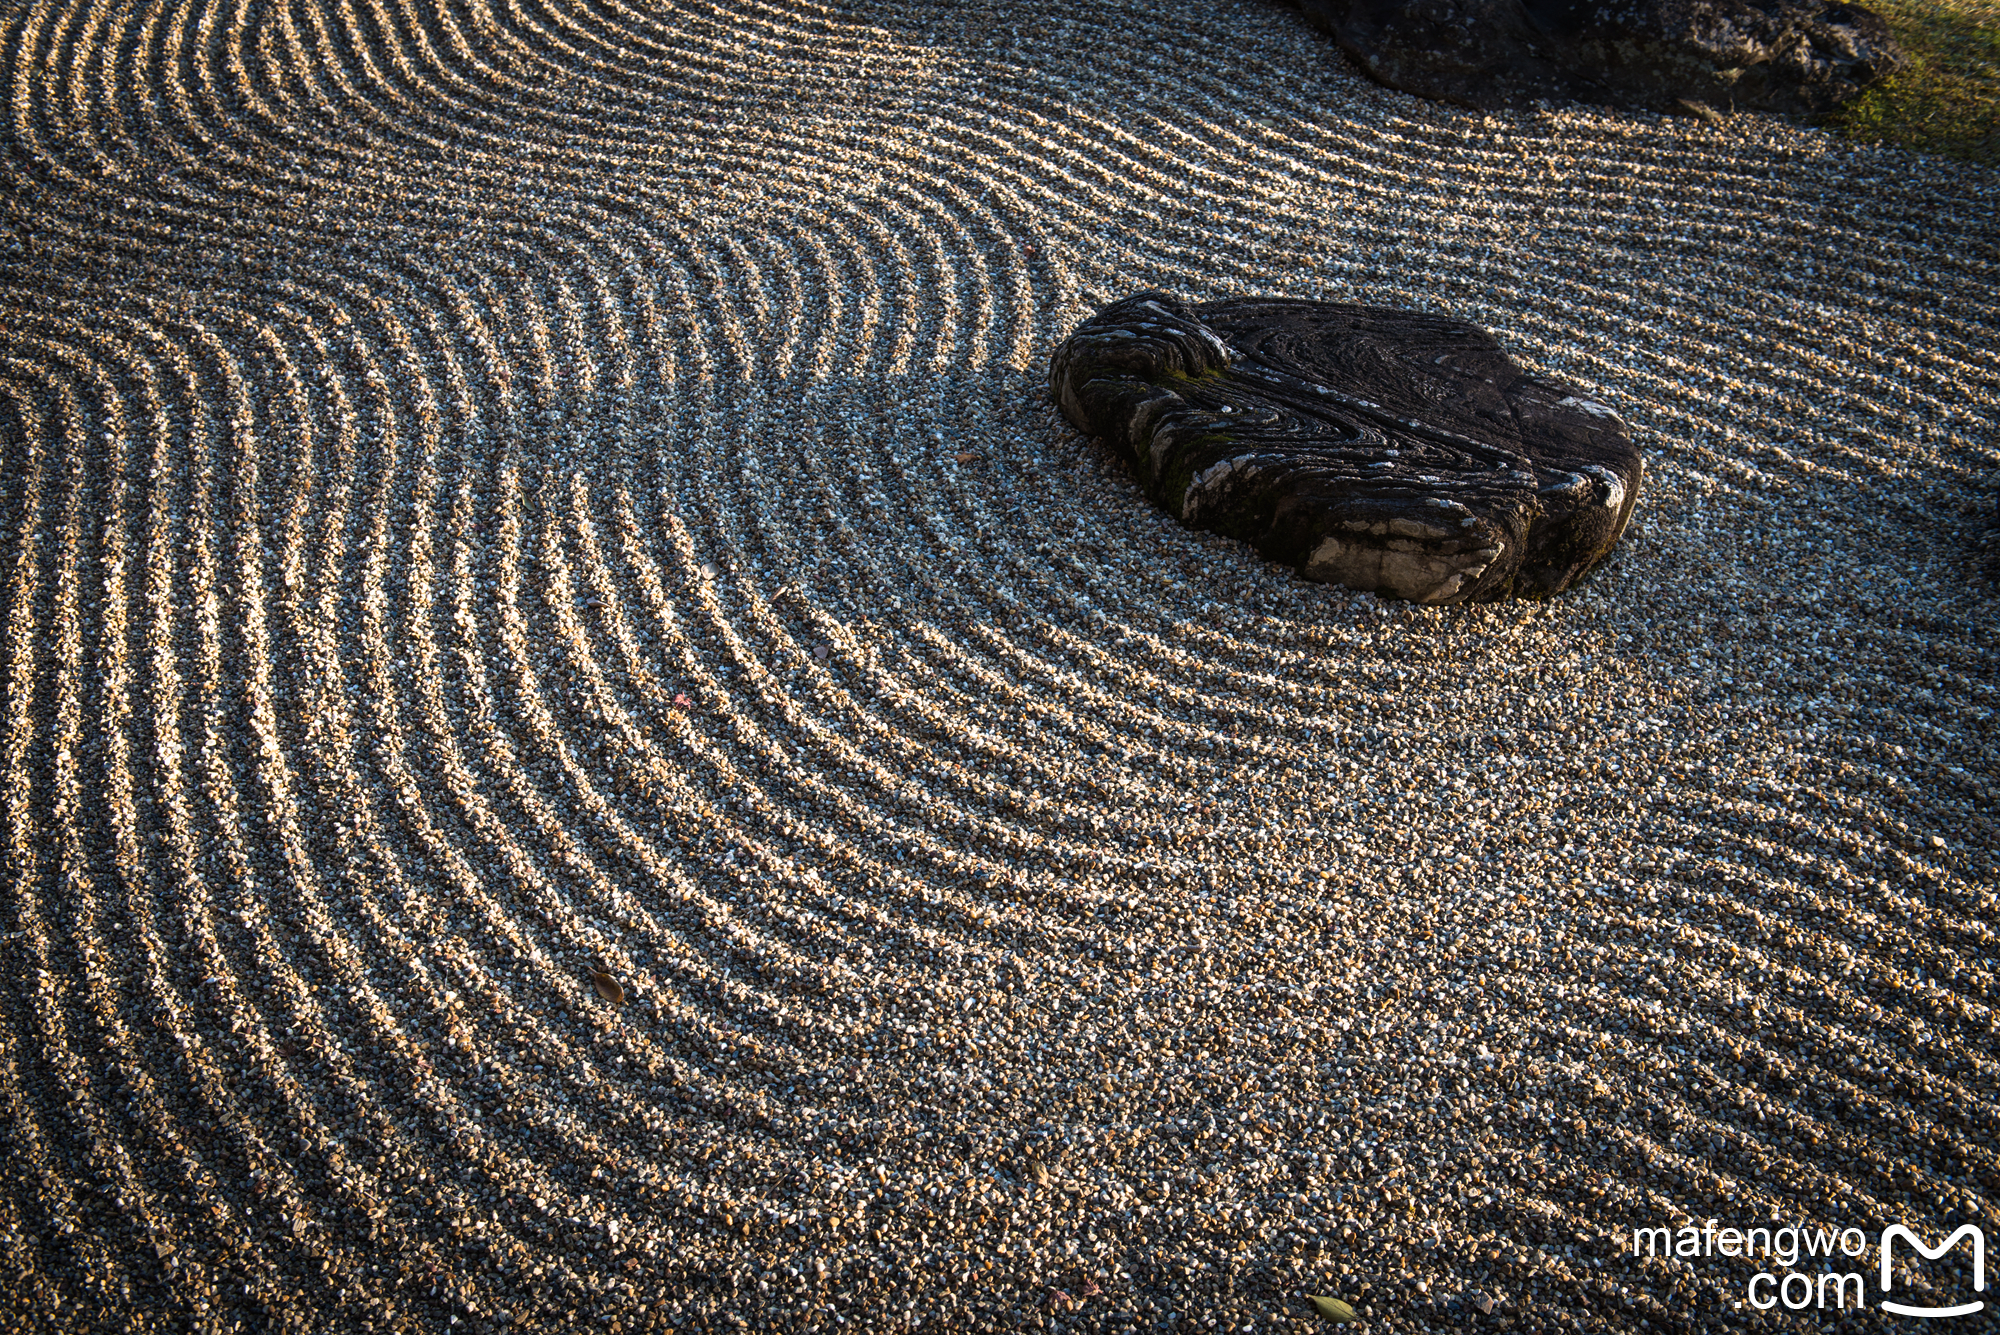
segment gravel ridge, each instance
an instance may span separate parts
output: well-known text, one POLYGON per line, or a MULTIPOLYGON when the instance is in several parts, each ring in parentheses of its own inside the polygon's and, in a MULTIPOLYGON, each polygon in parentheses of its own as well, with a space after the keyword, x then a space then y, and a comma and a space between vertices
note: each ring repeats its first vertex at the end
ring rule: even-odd
MULTIPOLYGON (((1743 1304, 1746 1264, 1633 1259, 1631 1229, 1706 1220, 1996 1229, 1996 611, 1981 481, 2000 473, 2000 176, 1746 115, 1717 125, 1589 110, 1472 116, 1372 86, 1285 6, 1010 3, 57 4, 0 15, 9 105, 0 204, 0 1330, 1310 1330, 1312 1292, 1354 1301, 1372 1331, 1792 1328, 1743 1304), (1513 356, 1618 408, 1647 456, 1647 492, 1611 564, 1557 601, 1427 610, 1307 583, 1161 514, 1047 399, 1047 354, 1090 311, 1138 289, 1324 297, 1446 312, 1491 328, 1513 356)), ((1943 1302, 1963 1276, 1940 1265, 1902 1282, 1943 1302)))

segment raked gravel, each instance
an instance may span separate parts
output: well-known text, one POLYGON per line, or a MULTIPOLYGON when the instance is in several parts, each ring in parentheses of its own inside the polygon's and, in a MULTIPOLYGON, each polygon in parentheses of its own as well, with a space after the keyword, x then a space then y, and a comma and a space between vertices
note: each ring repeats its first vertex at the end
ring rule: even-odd
MULTIPOLYGON (((0 239, 0 1293, 0 1330, 1305 1330, 1315 1292, 1352 1301, 1373 1331, 1781 1328, 1744 1302, 1751 1262, 1634 1260, 1631 1229, 1687 1222, 1996 1228, 1996 603, 1974 511, 1997 460, 2000 176, 1749 116, 1714 125, 1577 108, 1482 118, 1374 87, 1282 5, 1064 3, 153 5, 66 0, 0 17, 8 106, 0 239), (1142 288, 1370 301, 1455 314, 1625 414, 1651 470, 1633 530, 1607 569, 1555 602, 1424 610, 1308 583, 1158 513, 1047 401, 1048 351, 1100 303, 1142 288)), ((1955 1301, 1965 1274, 1938 1263, 1898 1281, 1897 1297, 1955 1301)))

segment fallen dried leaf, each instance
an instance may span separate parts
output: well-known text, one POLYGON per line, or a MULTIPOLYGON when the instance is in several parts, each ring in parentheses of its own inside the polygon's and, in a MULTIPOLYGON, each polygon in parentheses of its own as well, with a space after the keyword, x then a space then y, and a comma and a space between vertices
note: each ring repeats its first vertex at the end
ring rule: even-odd
POLYGON ((593 969, 589 970, 595 989, 602 998, 613 1004, 623 1004, 625 995, 621 985, 613 975, 593 969))
POLYGON ((981 458, 980 452, 968 450, 960 452, 955 456, 957 461, 961 463, 967 463, 976 461, 981 458))
POLYGON ((1353 1307, 1345 1301, 1333 1297, 1313 1295, 1309 1299, 1319 1314, 1331 1321, 1342 1324, 1359 1322, 1360 1318, 1353 1307))
POLYGON ((1026 1161, 1029 1177, 1037 1186, 1047 1186, 1050 1180, 1050 1176, 1047 1170, 1040 1160, 1031 1156, 1026 1161))

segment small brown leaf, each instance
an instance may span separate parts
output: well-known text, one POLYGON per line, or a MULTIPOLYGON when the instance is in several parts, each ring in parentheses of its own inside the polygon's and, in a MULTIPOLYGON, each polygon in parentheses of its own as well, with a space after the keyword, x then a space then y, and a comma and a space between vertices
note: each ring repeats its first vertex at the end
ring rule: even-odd
POLYGON ((605 1000, 615 1005, 623 1004, 625 996, 622 986, 613 975, 593 968, 589 970, 596 991, 605 1000))
POLYGON ((1319 1314, 1333 1322, 1341 1324, 1356 1323, 1360 1321, 1360 1317, 1352 1306, 1341 1299, 1325 1296, 1311 1295, 1310 1300, 1319 1314))
POLYGON ((1040 1160, 1031 1156, 1026 1161, 1029 1177, 1036 1185, 1046 1187, 1050 1181, 1050 1176, 1047 1170, 1040 1160))
POLYGON ((978 451, 969 450, 960 452, 955 456, 957 461, 961 463, 967 463, 979 460, 981 456, 978 451))

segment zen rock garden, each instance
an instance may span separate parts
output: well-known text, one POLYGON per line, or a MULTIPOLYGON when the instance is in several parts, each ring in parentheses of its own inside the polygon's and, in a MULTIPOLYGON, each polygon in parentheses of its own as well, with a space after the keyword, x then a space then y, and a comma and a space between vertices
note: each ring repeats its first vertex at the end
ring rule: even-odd
MULTIPOLYGON (((1110 306, 1080 327, 1053 355, 1051 385, 1070 421, 1123 453, 1149 496, 1188 524, 1236 537, 1309 578, 1437 605, 1556 594, 1602 562, 1625 529, 1644 466, 1616 412, 1572 388, 1525 374, 1483 329, 1420 313, 1306 301, 1247 299, 1188 305, 1162 293, 1143 293, 1110 306)), ((1856 5, 1799 0, 1293 0, 1379 82, 1426 97, 1489 111, 1563 99, 1653 110, 1826 112, 1904 63, 1883 19, 1856 5)))
POLYGON ((1080 326, 1052 356, 1051 388, 1071 423, 1123 454, 1147 495, 1187 524, 1239 539, 1306 577, 1433 605, 1546 596, 1570 587, 1604 559, 1626 526, 1641 484, 1643 461, 1616 412, 1573 388, 1525 374, 1486 332, 1468 323, 1423 313, 1301 300, 1237 299, 1194 305, 1151 291, 1114 303, 1080 326))

